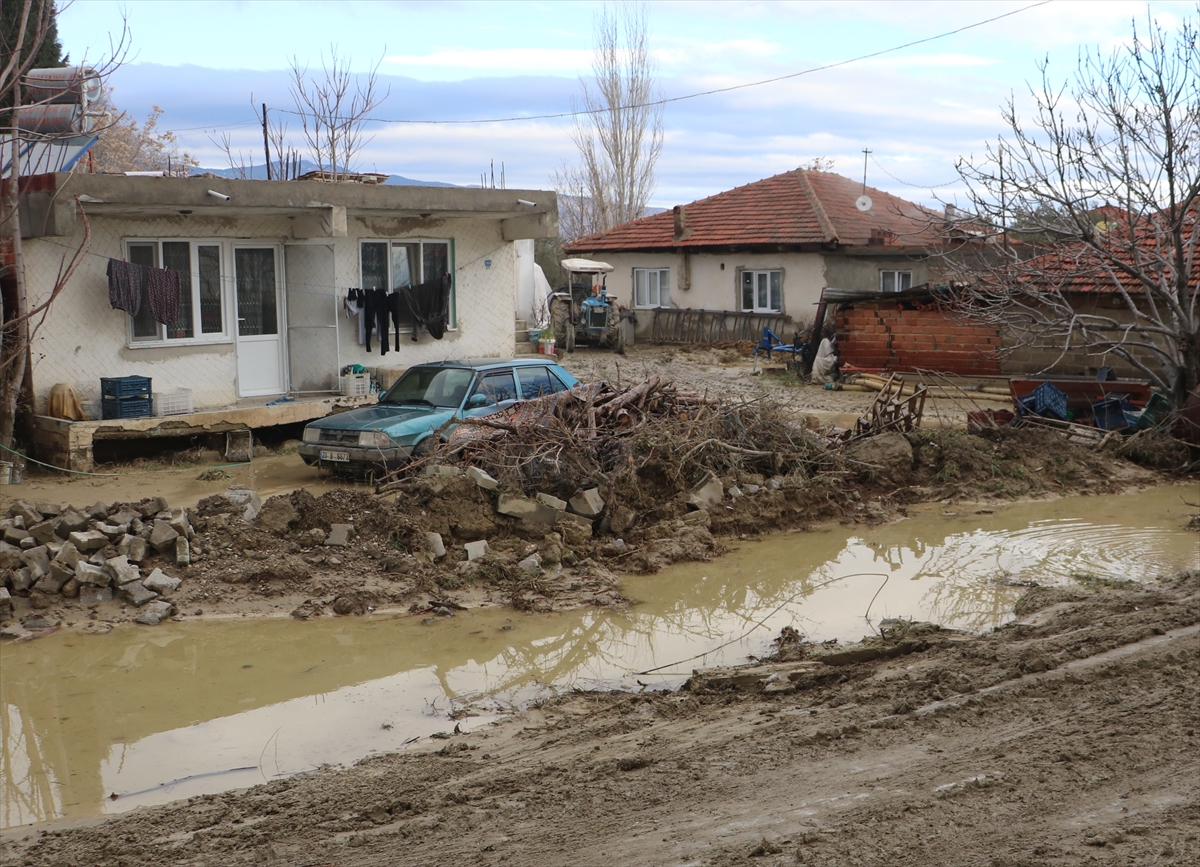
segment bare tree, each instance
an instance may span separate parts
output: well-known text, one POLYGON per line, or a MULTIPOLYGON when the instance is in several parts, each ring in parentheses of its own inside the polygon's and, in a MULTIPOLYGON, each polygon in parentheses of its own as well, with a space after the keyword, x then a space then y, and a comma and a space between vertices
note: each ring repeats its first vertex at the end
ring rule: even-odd
POLYGON ((302 66, 296 58, 292 59, 290 88, 301 124, 301 132, 308 146, 312 160, 331 181, 343 180, 353 169, 356 155, 372 137, 367 135, 366 128, 370 113, 388 97, 391 88, 379 89, 378 70, 383 58, 366 74, 361 77, 350 72, 350 59, 338 56, 337 47, 332 45, 329 61, 322 56, 322 77, 309 77, 307 66, 302 66))
POLYGON ((1131 43, 1108 54, 1082 52, 1071 82, 1055 84, 1047 61, 1040 65, 1041 81, 1029 90, 1037 108, 1029 122, 1020 117, 1014 99, 1004 108, 1005 134, 979 161, 961 160, 958 171, 968 186, 972 212, 957 221, 961 237, 988 240, 959 250, 959 262, 966 262, 970 287, 959 294, 969 315, 991 321, 1005 330, 1006 352, 1029 347, 1052 351, 1049 367, 1073 351, 1126 361, 1181 404, 1200 380, 1197 249, 1200 238, 1200 46, 1195 18, 1166 33, 1153 19, 1141 33, 1135 24, 1131 43))
POLYGON ((117 110, 112 101, 110 92, 106 91, 101 106, 112 115, 103 134, 91 151, 95 169, 102 172, 157 171, 186 174, 188 169, 198 165, 198 161, 187 152, 180 149, 176 135, 171 131, 159 129, 158 124, 164 110, 155 104, 144 122, 140 124, 126 112, 117 110))
POLYGON ((646 6, 623 2, 614 8, 604 7, 594 19, 594 40, 591 81, 581 80, 581 102, 573 107, 576 113, 572 136, 580 157, 576 166, 565 165, 552 176, 552 182, 559 194, 561 235, 568 241, 643 217, 655 184, 655 167, 663 145, 663 107, 656 81, 656 66, 650 49, 646 6))
MULTIPOLYGON (((0 285, 3 312, 0 330, 0 443, 10 448, 22 395, 31 393, 32 383, 30 352, 31 338, 79 264, 90 242, 90 226, 83 214, 84 237, 79 248, 64 254, 48 295, 31 300, 27 290, 19 213, 22 185, 22 143, 29 138, 52 141, 56 134, 26 133, 21 128, 22 111, 39 104, 24 99, 23 78, 40 63, 59 64, 56 35, 56 8, 53 0, 13 0, 0 7, 0 106, 0 128, 8 131, 2 145, 10 164, 0 197, 0 285), (45 51, 49 42, 53 50, 45 51)), ((106 78, 120 65, 128 49, 128 31, 123 20, 119 39, 111 40, 109 58, 80 71, 78 86, 82 87, 86 78, 106 78)))

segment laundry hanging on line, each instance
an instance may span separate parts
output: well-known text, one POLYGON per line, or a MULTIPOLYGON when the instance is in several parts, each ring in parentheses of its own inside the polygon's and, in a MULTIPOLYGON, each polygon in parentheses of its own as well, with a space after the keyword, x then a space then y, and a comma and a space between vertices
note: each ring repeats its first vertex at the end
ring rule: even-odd
POLYGON ((448 319, 451 277, 446 271, 441 277, 413 286, 401 287, 397 292, 404 300, 414 320, 411 337, 413 341, 418 341, 418 328, 423 325, 434 339, 442 339, 448 326, 448 319))
POLYGON ((110 306, 136 317, 140 312, 143 293, 147 300, 150 313, 154 320, 165 325, 173 325, 179 318, 182 306, 182 273, 174 270, 155 268, 109 258, 107 269, 110 306))

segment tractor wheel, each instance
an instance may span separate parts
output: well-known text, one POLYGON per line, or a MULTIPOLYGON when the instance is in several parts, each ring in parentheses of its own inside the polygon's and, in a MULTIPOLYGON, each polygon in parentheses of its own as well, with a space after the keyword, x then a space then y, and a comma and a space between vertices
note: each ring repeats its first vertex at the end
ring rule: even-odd
POLYGON ((625 330, 618 325, 616 332, 616 337, 614 343, 615 351, 619 354, 624 355, 626 350, 625 330))
MULTIPOLYGON (((573 328, 570 315, 570 303, 563 299, 558 299, 553 304, 551 315, 551 329, 557 345, 566 347, 569 334, 573 335, 573 328)), ((573 347, 573 336, 572 338, 572 349, 573 347)))

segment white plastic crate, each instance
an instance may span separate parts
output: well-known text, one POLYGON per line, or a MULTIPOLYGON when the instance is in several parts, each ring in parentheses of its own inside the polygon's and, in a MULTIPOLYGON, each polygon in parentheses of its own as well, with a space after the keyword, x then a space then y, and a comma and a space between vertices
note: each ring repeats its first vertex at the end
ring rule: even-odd
POLYGON ((193 413, 193 397, 190 389, 178 388, 168 392, 157 392, 152 394, 153 400, 153 410, 155 417, 160 417, 183 414, 193 413))
POLYGON ((370 392, 370 373, 365 373, 350 374, 341 376, 341 387, 340 391, 343 396, 355 397, 366 397, 370 392))

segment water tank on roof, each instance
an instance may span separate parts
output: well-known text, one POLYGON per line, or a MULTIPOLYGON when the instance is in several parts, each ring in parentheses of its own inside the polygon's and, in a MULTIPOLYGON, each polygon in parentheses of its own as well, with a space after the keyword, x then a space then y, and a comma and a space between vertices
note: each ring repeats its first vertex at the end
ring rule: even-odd
POLYGON ((43 105, 23 106, 17 110, 19 126, 23 131, 45 135, 77 134, 87 132, 92 128, 94 118, 85 114, 81 104, 43 105))
POLYGON ((102 84, 95 68, 86 67, 75 67, 39 69, 30 70, 24 77, 23 87, 28 98, 40 103, 89 105, 99 101, 102 91, 102 84))

